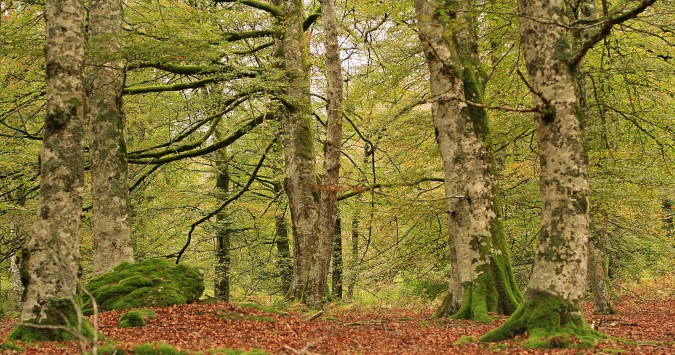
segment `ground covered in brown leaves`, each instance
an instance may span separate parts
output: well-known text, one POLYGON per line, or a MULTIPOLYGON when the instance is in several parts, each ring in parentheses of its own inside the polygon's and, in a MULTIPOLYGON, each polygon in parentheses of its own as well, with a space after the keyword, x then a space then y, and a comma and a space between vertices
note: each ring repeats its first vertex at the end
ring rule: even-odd
MULTIPOLYGON (((107 338, 102 342, 113 343, 124 349, 131 349, 137 344, 151 342, 165 342, 189 353, 219 348, 249 349, 256 348, 275 354, 449 354, 492 353, 496 351, 507 353, 574 353, 574 350, 524 350, 519 348, 517 339, 496 344, 475 344, 452 345, 463 335, 478 337, 505 319, 500 319, 492 325, 476 324, 466 321, 442 320, 429 320, 432 310, 394 309, 367 310, 341 306, 327 310, 322 316, 310 321, 308 315, 295 312, 276 314, 257 309, 225 303, 203 303, 155 309, 155 315, 145 327, 120 329, 116 327, 121 311, 106 312, 99 315, 99 330, 107 338)), ((618 311, 617 315, 593 316, 590 304, 586 308, 587 319, 604 333, 624 340, 607 340, 584 352, 614 353, 620 351, 643 354, 675 354, 675 299, 647 300, 636 297, 624 297, 615 304, 618 311)), ((22 344, 26 354, 74 354, 78 352, 76 343, 63 343, 22 344)), ((4 319, 0 324, 0 335, 4 338, 17 321, 4 319)))

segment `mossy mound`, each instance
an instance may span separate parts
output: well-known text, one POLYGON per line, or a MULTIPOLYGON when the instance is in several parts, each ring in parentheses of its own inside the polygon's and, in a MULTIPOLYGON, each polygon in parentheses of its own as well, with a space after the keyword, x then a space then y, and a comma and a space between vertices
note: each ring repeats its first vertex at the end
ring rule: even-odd
MULTIPOLYGON (((157 342, 155 343, 146 343, 138 345, 130 352, 114 347, 103 347, 99 349, 99 354, 104 355, 121 355, 125 354, 142 355, 181 355, 194 354, 194 352, 189 352, 181 351, 170 345, 162 342, 157 342)), ((252 349, 247 351, 235 349, 212 349, 204 352, 200 352, 199 354, 213 354, 236 355, 266 355, 268 353, 260 349, 252 349)))
POLYGON ((137 327, 141 327, 146 325, 147 321, 154 317, 154 312, 151 310, 139 310, 137 311, 130 311, 123 314, 120 318, 118 322, 118 328, 137 327))
POLYGON ((100 310, 115 310, 148 307, 164 307, 177 304, 192 303, 200 297, 204 290, 203 276, 197 269, 183 264, 175 265, 164 259, 150 259, 137 263, 122 263, 109 272, 101 275, 88 282, 85 287, 95 298, 100 310))

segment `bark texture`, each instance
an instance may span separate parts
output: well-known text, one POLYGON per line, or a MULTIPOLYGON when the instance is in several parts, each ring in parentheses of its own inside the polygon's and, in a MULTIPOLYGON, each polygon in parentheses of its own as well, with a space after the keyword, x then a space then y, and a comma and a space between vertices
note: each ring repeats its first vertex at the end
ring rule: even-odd
POLYGON ((124 64, 121 57, 121 30, 123 13, 121 0, 92 0, 89 10, 89 40, 92 50, 92 64, 87 82, 88 106, 90 125, 90 153, 92 188, 92 220, 94 274, 98 275, 109 271, 115 266, 123 262, 134 262, 131 237, 129 195, 127 176, 128 171, 125 138, 125 119, 122 110, 122 93, 124 82, 124 64))
POLYGON ((280 23, 282 34, 276 45, 276 56, 285 81, 279 97, 283 103, 282 114, 282 126, 285 155, 285 166, 286 178, 285 187, 290 206, 293 236, 293 281, 288 294, 289 298, 299 300, 304 299, 309 278, 309 271, 312 259, 317 247, 317 239, 314 233, 319 212, 320 190, 316 180, 314 139, 315 133, 311 118, 310 83, 303 27, 304 15, 302 0, 276 0, 275 5, 281 9, 280 23))
POLYGON ((535 114, 535 128, 539 150, 541 170, 540 183, 543 204, 539 240, 533 269, 523 303, 503 325, 485 335, 481 340, 492 341, 504 339, 527 331, 529 337, 526 345, 537 347, 566 346, 570 344, 566 339, 574 337, 589 342, 601 336, 585 323, 581 306, 586 284, 589 225, 587 168, 580 122, 580 114, 575 74, 567 61, 572 55, 566 31, 560 24, 564 22, 564 4, 562 0, 543 1, 533 0, 520 0, 519 4, 522 47, 532 89, 534 102, 542 111, 535 114))
MULTIPOLYGON (((83 82, 83 4, 81 0, 48 0, 45 9, 46 31, 46 116, 41 161, 40 198, 37 208, 37 218, 26 246, 28 252, 25 297, 21 317, 22 322, 65 325, 72 307, 60 307, 72 299, 77 290, 83 184, 84 89, 83 82)), ((18 338, 27 338, 26 332, 19 331, 12 334, 18 338)))
POLYGON ((491 320, 487 312, 509 314, 515 310, 521 298, 512 271, 503 227, 500 220, 495 179, 496 168, 490 149, 490 136, 485 109, 468 105, 466 101, 482 103, 484 79, 477 56, 477 47, 473 20, 469 14, 469 0, 455 1, 416 0, 415 4, 419 27, 419 35, 425 49, 430 75, 433 117, 444 170, 446 199, 448 203, 448 224, 451 247, 452 272, 448 294, 438 311, 437 316, 453 315, 458 318, 464 318, 487 322, 491 320))
POLYGON ((337 300, 341 300, 343 297, 343 253, 341 231, 342 233, 341 220, 338 216, 335 223, 333 251, 332 266, 332 296, 337 300))
MULTIPOLYGON (((222 209, 216 216, 216 242, 215 249, 216 259, 214 285, 214 296, 220 298, 229 302, 230 292, 230 268, 231 256, 230 258, 231 232, 230 225, 226 210, 222 209)), ((216 152, 215 169, 216 167, 216 195, 221 202, 227 200, 230 187, 230 178, 227 152, 225 147, 216 152)), ((216 137, 219 141, 223 136, 217 128, 216 131, 216 137)))
POLYGON ((303 299, 306 304, 314 308, 322 308, 327 288, 327 278, 330 266, 338 207, 337 200, 338 187, 339 183, 340 155, 342 132, 341 107, 342 103, 342 72, 340 60, 335 5, 335 0, 321 0, 320 4, 324 29, 324 37, 328 104, 327 109, 326 137, 324 147, 323 173, 321 181, 319 216, 315 229, 315 234, 318 239, 318 244, 310 267, 309 288, 309 294, 303 299))

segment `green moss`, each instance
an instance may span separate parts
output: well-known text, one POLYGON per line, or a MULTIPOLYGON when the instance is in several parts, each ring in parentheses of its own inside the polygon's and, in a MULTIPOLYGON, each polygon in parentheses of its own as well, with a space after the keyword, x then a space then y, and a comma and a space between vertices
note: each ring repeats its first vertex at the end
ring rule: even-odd
POLYGON ((50 301, 44 308, 46 317, 39 320, 33 320, 22 323, 15 327, 8 336, 8 340, 34 341, 38 342, 47 341, 68 341, 77 339, 76 334, 81 335, 88 339, 92 339, 94 332, 93 328, 86 319, 80 319, 82 329, 78 329, 78 316, 75 309, 75 305, 70 299, 56 299, 50 301))
POLYGON ((453 343, 455 345, 459 345, 473 343, 476 341, 473 337, 467 336, 462 336, 460 339, 453 343))
POLYGON ((120 318, 118 322, 118 328, 137 327, 141 327, 146 325, 147 321, 154 317, 154 312, 151 310, 139 310, 137 311, 130 311, 123 314, 120 318))
POLYGON ((11 341, 10 341, 0 344, 0 350, 16 351, 23 352, 24 350, 24 348, 11 341))
POLYGON ((560 297, 539 291, 529 290, 525 302, 521 304, 509 319, 499 327, 484 335, 480 340, 490 342, 508 339, 516 335, 527 332, 530 338, 521 345, 526 348, 546 348, 587 347, 606 336, 595 331, 585 322, 581 310, 566 301, 560 297))
POLYGON ((163 307, 176 304, 191 303, 197 300, 204 291, 203 277, 197 269, 182 264, 174 265, 163 259, 151 259, 136 263, 122 263, 109 272, 93 279, 85 285, 97 301, 100 309, 104 310, 123 309, 147 307, 163 307))

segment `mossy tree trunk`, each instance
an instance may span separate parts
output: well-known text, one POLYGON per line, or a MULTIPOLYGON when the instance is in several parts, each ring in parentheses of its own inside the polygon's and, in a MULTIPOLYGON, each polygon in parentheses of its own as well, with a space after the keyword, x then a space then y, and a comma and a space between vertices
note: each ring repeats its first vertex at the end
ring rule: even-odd
MULTIPOLYGON (((78 289, 78 270, 84 170, 83 141, 84 133, 83 34, 83 0, 47 0, 45 8, 46 34, 45 56, 46 62, 46 116, 41 154, 40 199, 37 208, 37 218, 26 246, 28 256, 26 262, 26 289, 21 318, 22 324, 12 333, 14 338, 31 339, 29 323, 35 323, 67 326, 73 315, 73 307, 69 306, 78 289)), ((39 340, 60 339, 64 333, 45 331, 39 340)))
POLYGON ((581 307, 586 284, 587 264, 587 252, 589 233, 589 210, 586 159, 580 122, 580 110, 574 70, 567 59, 573 57, 565 28, 559 24, 564 22, 565 3, 561 0, 546 1, 520 0, 519 5, 522 47, 533 93, 533 102, 542 109, 535 116, 535 126, 541 166, 540 186, 543 206, 539 240, 533 269, 523 303, 505 323, 482 337, 483 341, 499 341, 527 331, 529 336, 526 345, 536 347, 569 346, 568 338, 573 337, 589 342, 600 337, 585 321, 581 307))
POLYGON ((88 107, 90 134, 90 145, 89 156, 91 164, 92 198, 92 222, 94 275, 98 275, 109 271, 115 266, 123 262, 133 262, 134 258, 131 237, 127 156, 125 138, 125 119, 122 110, 122 91, 124 84, 124 65, 121 55, 121 33, 123 12, 121 0, 93 0, 89 8, 89 36, 91 64, 87 81, 88 107))
POLYGON ((453 316, 487 322, 492 321, 487 312, 509 314, 515 310, 521 298, 511 267, 511 263, 505 241, 505 232, 500 220, 500 211, 495 180, 496 168, 490 149, 491 143, 486 110, 466 103, 483 103, 484 80, 478 59, 474 21, 469 11, 470 1, 456 1, 416 0, 415 4, 419 27, 419 36, 424 46, 429 68, 434 121, 442 160, 445 180, 445 192, 449 210, 448 224, 451 243, 452 272, 449 291, 437 313, 438 316, 453 316))
MULTIPOLYGON (((231 258, 230 254, 231 236, 231 231, 229 218, 227 209, 222 209, 216 216, 216 220, 215 253, 216 259, 214 283, 214 296, 229 302, 230 296, 230 266, 231 258)), ((230 186, 230 179, 228 155, 225 147, 215 152, 216 187, 215 185, 216 195, 220 201, 225 201, 228 197, 230 186)), ((222 140, 222 132, 216 127, 215 134, 218 140, 222 140)))
POLYGON ((318 241, 314 233, 319 214, 320 190, 316 180, 314 139, 315 135, 311 114, 309 69, 307 59, 307 51, 303 28, 304 14, 303 2, 299 0, 276 0, 275 4, 280 10, 279 25, 281 29, 281 38, 276 41, 276 57, 285 82, 280 93, 280 98, 283 105, 281 112, 283 139, 285 155, 285 168, 286 178, 285 187, 290 206, 293 236, 293 280, 287 297, 295 300, 306 300, 311 261, 317 247, 318 241))

